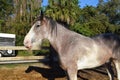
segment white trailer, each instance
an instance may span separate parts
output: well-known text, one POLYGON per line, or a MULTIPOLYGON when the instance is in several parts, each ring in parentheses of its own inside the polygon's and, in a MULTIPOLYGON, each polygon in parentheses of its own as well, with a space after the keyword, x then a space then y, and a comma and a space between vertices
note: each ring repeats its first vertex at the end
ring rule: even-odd
MULTIPOLYGON (((15 46, 16 35, 15 34, 1 33, 0 34, 0 46, 15 46)), ((0 56, 15 56, 16 55, 15 50, 0 50, 0 56)))

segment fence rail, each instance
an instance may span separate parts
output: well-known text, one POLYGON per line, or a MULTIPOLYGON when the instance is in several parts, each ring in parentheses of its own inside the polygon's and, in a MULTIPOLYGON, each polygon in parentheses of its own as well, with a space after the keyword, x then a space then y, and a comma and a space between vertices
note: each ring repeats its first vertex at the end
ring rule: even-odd
MULTIPOLYGON (((20 57, 0 57, 0 64, 5 64, 18 63, 25 63, 36 62, 47 61, 50 59, 46 59, 45 56, 22 56, 20 57)), ((0 46, 0 50, 29 50, 23 46, 0 46)), ((32 50, 39 50, 42 48, 35 47, 37 48, 32 48, 32 50)), ((46 47, 44 48, 45 50, 46 48, 46 47)), ((47 48, 48 48, 49 47, 47 47, 47 48)))
POLYGON ((31 60, 40 59, 44 59, 46 57, 44 56, 20 56, 16 57, 0 57, 0 61, 5 61, 18 60, 31 60))
MULTIPOLYGON (((22 46, 0 46, 0 50, 28 50, 26 47, 22 46)), ((36 47, 34 48, 31 49, 33 50, 40 50, 40 48, 36 47)))
POLYGON ((23 56, 19 57, 1 57, 0 60, 0 64, 11 64, 18 63, 16 64, 21 63, 33 63, 45 61, 49 61, 49 59, 47 58, 44 57, 46 56, 28 56, 24 57, 26 56, 23 56))

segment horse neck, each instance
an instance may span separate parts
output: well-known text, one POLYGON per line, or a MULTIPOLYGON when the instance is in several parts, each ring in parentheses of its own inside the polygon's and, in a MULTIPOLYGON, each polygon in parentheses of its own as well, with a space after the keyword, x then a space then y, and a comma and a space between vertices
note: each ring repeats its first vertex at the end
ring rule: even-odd
POLYGON ((89 38, 77 33, 69 30, 63 26, 59 24, 57 24, 56 32, 53 32, 53 35, 52 33, 49 39, 47 39, 51 42, 50 43, 53 47, 58 53, 61 53, 61 51, 64 47, 64 45, 65 47, 67 43, 70 44, 68 42, 72 41, 70 40, 72 39, 76 38, 75 39, 77 38, 78 40, 78 38, 82 40, 88 39, 85 41, 90 40, 92 39, 90 38, 89 38))
POLYGON ((57 52, 59 52, 59 48, 61 48, 61 44, 62 44, 64 40, 63 40, 65 35, 69 35, 67 34, 71 31, 69 30, 63 26, 59 24, 57 24, 56 29, 56 31, 52 33, 51 34, 51 35, 48 40, 50 41, 50 43, 57 52))

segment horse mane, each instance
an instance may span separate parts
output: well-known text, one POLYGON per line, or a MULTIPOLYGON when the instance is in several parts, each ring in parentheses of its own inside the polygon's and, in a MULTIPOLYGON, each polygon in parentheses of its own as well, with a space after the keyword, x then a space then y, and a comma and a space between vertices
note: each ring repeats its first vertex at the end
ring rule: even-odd
POLYGON ((51 29, 51 34, 55 33, 56 37, 57 35, 57 22, 51 18, 46 16, 44 17, 49 21, 49 25, 51 29))
POLYGON ((51 33, 55 32, 56 36, 57 34, 57 22, 51 18, 49 17, 45 17, 48 21, 49 19, 49 24, 51 28, 51 33))
POLYGON ((45 16, 46 19, 50 21, 49 22, 51 28, 51 32, 52 34, 55 30, 56 36, 57 34, 57 23, 68 29, 69 28, 67 23, 59 20, 54 20, 53 18, 45 16))
MULTIPOLYGON (((55 31, 56 37, 57 35, 57 23, 63 26, 68 29, 70 28, 68 27, 69 25, 65 22, 58 20, 57 21, 50 17, 44 16, 44 17, 48 22, 49 20, 49 25, 51 29, 51 33, 52 35, 55 31)), ((38 16, 34 22, 37 21, 41 21, 43 18, 43 16, 39 16, 39 18, 38 16)))

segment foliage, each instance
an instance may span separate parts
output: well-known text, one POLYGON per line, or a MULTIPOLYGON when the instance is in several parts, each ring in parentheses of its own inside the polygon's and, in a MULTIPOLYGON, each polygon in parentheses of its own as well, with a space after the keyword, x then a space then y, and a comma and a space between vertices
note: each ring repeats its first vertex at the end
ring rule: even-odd
POLYGON ((114 33, 119 34, 120 34, 119 30, 120 32, 120 0, 109 0, 106 2, 103 1, 105 0, 100 0, 99 5, 98 3, 97 9, 98 9, 100 14, 103 14, 107 16, 109 21, 107 22, 111 24, 112 24, 109 29, 109 32, 111 32, 111 29, 114 33))
POLYGON ((107 14, 105 15, 109 17, 109 22, 113 24, 120 24, 120 0, 110 0, 107 2, 105 2, 102 0, 99 2, 97 9, 98 7, 98 11, 99 9, 101 14, 102 13, 107 14))
POLYGON ((0 17, 1 15, 0 20, 6 20, 8 16, 12 14, 13 4, 12 5, 13 1, 11 0, 0 0, 0 17))
POLYGON ((110 32, 114 33, 115 29, 113 24, 109 23, 109 18, 104 14, 100 14, 98 10, 94 7, 90 6, 87 6, 83 8, 78 22, 76 22, 78 23, 74 25, 70 28, 73 30, 84 35, 88 36, 92 36, 103 33, 110 32))
POLYGON ((80 13, 80 9, 78 5, 78 0, 49 0, 49 5, 47 7, 45 12, 47 16, 51 17, 55 20, 59 21, 60 22, 64 22, 68 24, 74 24, 77 20, 79 15, 80 15, 79 11, 80 13))
POLYGON ((32 24, 35 17, 39 14, 40 10, 40 8, 41 0, 1 0, 0 3, 5 3, 1 5, 0 6, 0 11, 1 9, 0 16, 2 16, 3 19, 0 18, 0 32, 8 33, 12 33, 16 34, 17 38, 16 39, 16 45, 23 45, 23 39, 26 34, 30 28, 32 24), (3 15, 7 15, 7 17, 5 16, 3 15))
POLYGON ((4 29, 2 29, 5 25, 6 20, 12 15, 13 3, 12 5, 13 1, 11 0, 0 0, 0 32, 4 29))

